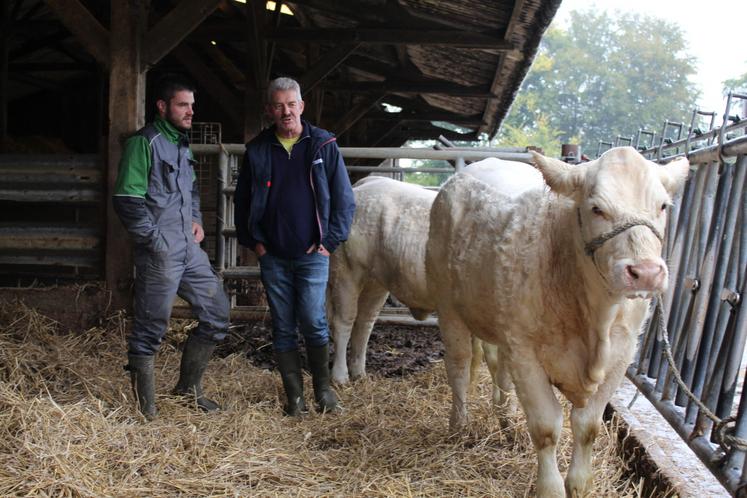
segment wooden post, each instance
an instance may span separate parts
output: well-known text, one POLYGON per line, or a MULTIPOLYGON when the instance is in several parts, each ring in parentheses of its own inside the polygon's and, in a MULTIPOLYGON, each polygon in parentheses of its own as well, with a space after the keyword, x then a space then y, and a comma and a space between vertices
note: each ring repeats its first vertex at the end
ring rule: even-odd
POLYGON ((142 63, 142 41, 147 20, 145 0, 111 0, 110 63, 109 104, 109 127, 107 180, 106 282, 112 294, 112 305, 115 310, 128 306, 131 290, 133 261, 131 246, 126 231, 113 210, 111 199, 116 180, 124 139, 145 124, 145 79, 146 73, 142 63))
POLYGON ((11 25, 10 0, 0 0, 0 152, 5 151, 5 146, 8 132, 7 131, 8 120, 7 115, 8 93, 9 48, 11 33, 11 25))
POLYGON ((247 23, 247 35, 246 42, 248 75, 246 81, 244 117, 244 141, 248 142, 261 131, 263 110, 263 90, 267 82, 265 73, 266 65, 264 61, 265 51, 262 31, 264 16, 265 2, 247 1, 245 8, 247 23))

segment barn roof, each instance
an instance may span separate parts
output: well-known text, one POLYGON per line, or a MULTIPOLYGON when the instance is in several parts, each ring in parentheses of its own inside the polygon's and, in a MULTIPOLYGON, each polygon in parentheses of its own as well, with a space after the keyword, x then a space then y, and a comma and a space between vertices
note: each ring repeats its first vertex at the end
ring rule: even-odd
MULTIPOLYGON (((223 124, 224 140, 242 140, 241 131, 246 124, 247 100, 261 100, 262 88, 270 78, 281 75, 294 77, 301 82, 309 119, 337 133, 343 144, 362 146, 399 145, 411 138, 434 138, 441 134, 452 138, 473 139, 484 133, 492 136, 498 130, 533 59, 542 36, 560 4, 560 0, 498 0, 489 2, 460 0, 298 0, 281 4, 233 1, 152 0, 148 14, 148 26, 157 26, 176 12, 175 23, 194 24, 188 35, 149 68, 149 80, 164 70, 184 69, 196 80, 200 94, 198 120, 216 121, 223 124), (461 128, 461 136, 446 130, 438 123, 450 123, 461 128), (200 5, 209 11, 202 16, 194 15, 200 5)), ((87 11, 106 29, 110 22, 109 2, 86 0, 17 0, 11 3, 10 21, 8 102, 58 86, 87 74, 101 74, 102 69, 91 54, 93 43, 86 51, 68 28, 76 21, 63 13, 87 11)), ((164 37, 145 36, 145 65, 149 50, 157 50, 169 34, 165 26, 161 31, 164 37)))

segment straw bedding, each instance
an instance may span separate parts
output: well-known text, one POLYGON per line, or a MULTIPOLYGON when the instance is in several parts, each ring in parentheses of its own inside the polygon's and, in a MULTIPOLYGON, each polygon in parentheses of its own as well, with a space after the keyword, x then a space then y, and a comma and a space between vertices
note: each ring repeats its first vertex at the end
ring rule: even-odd
MULTIPOLYGON (((192 323, 175 321, 157 359, 158 420, 147 424, 135 409, 127 373, 123 372, 126 322, 120 314, 109 318, 102 327, 66 334, 58 324, 19 303, 0 305, 0 496, 70 496, 360 496, 383 497, 416 496, 532 496, 537 463, 521 416, 517 415, 502 429, 490 405, 487 371, 471 404, 472 420, 469 433, 454 438, 447 435, 450 393, 441 361, 424 372, 402 378, 372 376, 338 391, 345 408, 341 414, 323 415, 313 412, 298 421, 281 416, 282 387, 277 373, 253 366, 242 352, 212 359, 205 378, 205 391, 225 407, 221 414, 205 415, 167 394, 175 383, 180 355, 178 348, 192 323)), ((595 478, 593 496, 640 496, 639 484, 623 477, 625 466, 616 454, 615 441, 604 427, 595 444, 595 478)), ((559 448, 561 471, 568 467, 571 443, 567 426, 559 448)), ((312 400, 310 380, 307 376, 307 400, 312 400)))

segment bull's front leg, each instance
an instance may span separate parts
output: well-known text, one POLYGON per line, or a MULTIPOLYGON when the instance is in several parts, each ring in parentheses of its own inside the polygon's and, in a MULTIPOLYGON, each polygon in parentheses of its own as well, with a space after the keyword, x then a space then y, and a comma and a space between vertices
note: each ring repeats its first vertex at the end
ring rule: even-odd
POLYGON ((372 281, 366 284, 358 298, 357 308, 358 312, 353 326, 350 347, 349 359, 350 377, 355 380, 366 376, 366 365, 367 345, 376 320, 380 311, 387 299, 389 292, 377 283, 372 281))
POLYGON ((563 480, 557 465, 556 454, 557 444, 561 433, 563 416, 561 406, 556 397, 546 374, 531 351, 512 353, 511 370, 517 396, 525 414, 530 435, 537 454, 538 466, 538 474, 536 486, 536 496, 543 498, 547 497, 560 498, 565 496, 563 480))
POLYGON ((567 475, 565 483, 566 490, 569 497, 579 497, 586 496, 590 490, 593 478, 592 466, 593 444, 600 429, 604 410, 612 395, 619 385, 625 372, 625 365, 621 364, 608 373, 604 382, 583 408, 573 407, 571 414, 571 426, 573 434, 573 450, 571 462, 567 475))
POLYGON ((334 352, 333 367, 331 373, 332 381, 338 384, 345 384, 349 382, 347 359, 347 350, 351 335, 351 330, 356 319, 358 298, 360 290, 354 279, 340 271, 331 272, 327 292, 327 310, 328 320, 334 346, 334 352))

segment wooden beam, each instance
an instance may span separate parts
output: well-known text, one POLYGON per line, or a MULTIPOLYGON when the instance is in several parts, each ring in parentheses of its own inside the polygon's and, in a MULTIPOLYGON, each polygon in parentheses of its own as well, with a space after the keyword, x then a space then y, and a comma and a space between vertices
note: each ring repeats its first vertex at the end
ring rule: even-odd
MULTIPOLYGON (((330 43, 335 45, 345 43, 408 45, 426 45, 498 50, 513 50, 513 44, 493 35, 467 30, 430 29, 359 28, 341 29, 279 27, 267 33, 265 40, 281 43, 330 43)), ((245 36, 244 23, 237 21, 222 21, 220 22, 205 22, 195 32, 195 36, 205 40, 241 41, 245 36)))
POLYGON ((60 19, 63 24, 75 37, 82 46, 104 67, 108 67, 110 63, 110 38, 109 33, 79 0, 44 0, 60 19))
POLYGON ((371 113, 365 118, 370 120, 385 121, 397 121, 426 122, 441 121, 464 126, 470 126, 475 127, 483 124, 482 118, 478 115, 470 116, 460 115, 443 111, 419 112, 406 112, 395 113, 383 112, 371 113))
POLYGON ((231 84, 236 88, 243 88, 246 83, 246 76, 223 51, 218 45, 209 44, 207 47, 208 56, 213 59, 215 63, 219 65, 228 78, 231 84))
POLYGON ((373 81, 359 82, 338 82, 326 84, 325 87, 330 90, 357 92, 368 92, 382 90, 388 93, 413 94, 441 94, 460 97, 477 98, 495 98, 494 94, 481 87, 469 87, 446 82, 432 81, 409 82, 405 81, 391 81, 388 80, 380 82, 373 81))
POLYGON ((31 39, 17 46, 10 52, 9 57, 12 60, 29 55, 41 49, 48 49, 57 45, 62 41, 70 38, 70 34, 67 30, 61 29, 62 30, 44 37, 31 39))
POLYGON ((312 69, 303 74, 298 80, 304 96, 322 81, 354 52, 360 45, 358 42, 353 44, 346 44, 340 45, 328 52, 312 65, 312 69))
POLYGON ((189 72, 196 80, 203 89, 216 101, 223 111, 227 114, 231 121, 230 125, 238 127, 242 124, 242 118, 240 112, 240 100, 236 94, 227 86, 223 82, 216 74, 214 70, 210 69, 202 60, 198 53, 185 44, 182 44, 173 51, 173 55, 189 72))
POLYGON ((154 65, 170 52, 205 19, 217 8, 222 0, 182 0, 151 29, 147 33, 145 41, 146 53, 144 59, 145 69, 154 65))
MULTIPOLYGON (((497 98, 495 99, 487 100, 483 114, 483 119, 484 123, 478 130, 479 133, 490 133, 489 127, 492 120, 501 119, 497 114, 499 104, 501 104, 497 98)), ((516 27, 525 4, 525 0, 515 0, 511 16, 508 23, 504 37, 507 41, 511 38, 516 27)), ((491 91, 497 95, 500 88, 506 84, 503 77, 504 70, 507 58, 507 53, 500 53, 496 71, 491 84, 491 91)), ((524 54, 517 51, 516 57, 524 59, 524 54)), ((496 123, 496 130, 499 123, 496 123)))
POLYGON ((477 48, 499 50, 513 50, 513 44, 501 38, 469 30, 419 30, 382 28, 378 29, 366 28, 340 29, 306 28, 278 28, 267 34, 266 38, 271 41, 284 42, 347 43, 410 45, 432 45, 469 48, 477 48))
POLYGON ((349 0, 295 0, 290 3, 296 5, 300 5, 314 9, 323 12, 331 13, 335 16, 340 16, 371 23, 385 23, 389 21, 385 15, 382 15, 378 8, 373 8, 369 5, 349 0))
POLYGON ((111 198, 115 186, 124 139, 143 126, 145 121, 145 72, 141 63, 142 49, 141 45, 147 21, 146 0, 111 0, 111 44, 108 111, 109 115, 108 159, 106 179, 107 193, 106 198, 107 208, 105 269, 107 286, 112 293, 112 309, 119 309, 129 305, 133 266, 132 249, 126 231, 120 222, 113 209, 111 198))
POLYGON ((385 96, 385 92, 378 92, 367 95, 357 104, 353 107, 332 126, 332 131, 339 137, 347 131, 357 122, 361 119, 375 106, 379 103, 381 99, 385 96))

